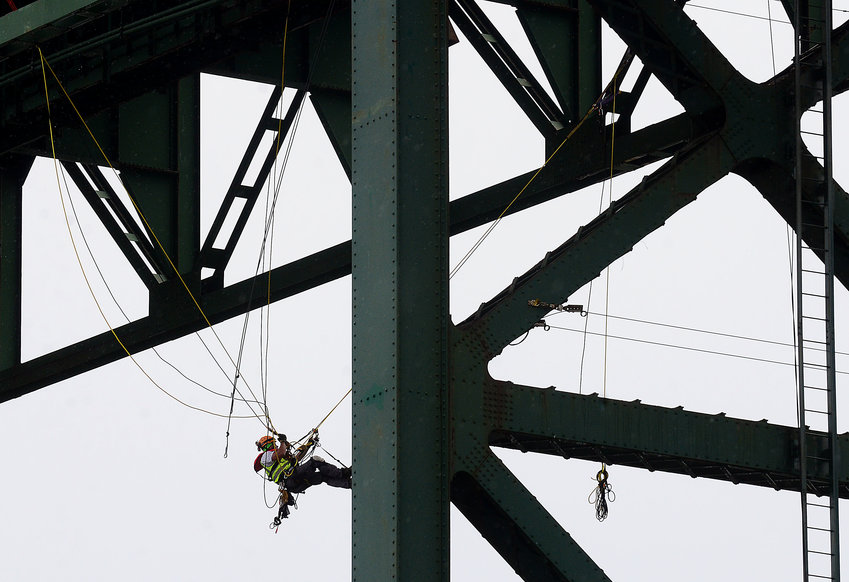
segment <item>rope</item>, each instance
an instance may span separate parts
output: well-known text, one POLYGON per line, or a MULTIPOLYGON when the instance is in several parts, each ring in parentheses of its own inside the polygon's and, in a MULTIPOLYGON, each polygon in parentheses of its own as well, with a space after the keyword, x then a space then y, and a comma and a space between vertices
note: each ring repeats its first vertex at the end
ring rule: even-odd
MULTIPOLYGON (((115 306, 119 310, 125 321, 129 322, 131 321, 113 292, 98 262, 90 245, 80 222, 73 199, 69 194, 68 200, 74 222, 79 232, 89 258, 94 266, 102 283, 109 294, 115 306)), ((161 355, 155 347, 150 349, 161 361, 170 367, 186 380, 193 384, 214 395, 225 398, 230 398, 230 395, 218 392, 208 387, 185 374, 184 372, 167 359, 161 355)), ((67 174, 62 166, 59 166, 66 193, 71 191, 67 179, 67 174)), ((226 373, 223 369, 215 356, 210 352, 211 356, 226 377, 226 373)), ((246 401, 256 404, 262 404, 258 401, 246 401)), ((240 397, 239 401, 244 401, 240 397)))
MULTIPOLYGON (((266 197, 266 218, 263 237, 247 303, 250 306, 261 267, 265 264, 265 251, 270 232, 273 240, 273 229, 276 206, 282 185, 282 179, 286 169, 303 109, 304 101, 301 97, 289 134, 288 142, 281 169, 276 182, 270 212, 268 208, 268 198, 266 197)), ((322 48, 325 40, 331 14, 336 0, 332 0, 328 5, 319 39, 313 56, 304 87, 299 91, 304 96, 309 88, 319 52, 322 48)), ((281 99, 285 83, 285 61, 291 0, 289 0, 284 27, 281 73, 281 99)), ((233 385, 235 390, 240 368, 250 314, 249 309, 245 315, 240 343, 238 360, 233 385)), ((282 131, 282 119, 279 115, 277 133, 275 145, 275 169, 279 156, 281 135, 282 131)), ((267 378, 261 377, 264 412, 271 425, 267 402, 267 378)), ((271 296, 270 289, 270 269, 267 278, 267 305, 269 309, 269 321, 271 296)), ((262 342, 260 346, 261 370, 266 367, 262 363, 262 357, 263 351, 262 342)), ((271 260, 272 246, 269 244, 269 264, 271 260)), ((260 324, 260 343, 262 340, 262 318, 260 324)), ((229 420, 227 435, 229 439, 229 420)), ((270 327, 266 337, 270 335, 270 327)), ((267 342, 265 351, 267 355, 267 342)))
MULTIPOLYGON (((612 339, 637 342, 645 344, 697 352, 760 362, 788 366, 795 366, 795 363, 743 355, 733 353, 710 350, 679 345, 640 339, 629 337, 613 335, 608 335, 612 339)), ((590 332, 553 325, 549 325, 550 329, 600 336, 605 335, 601 333, 590 332)), ((849 375, 849 371, 843 371, 837 370, 835 373, 849 375)))
POLYGON ((317 448, 321 448, 324 452, 340 465, 344 468, 347 468, 348 466, 336 457, 327 449, 322 445, 318 443, 316 444, 317 448))
MULTIPOLYGON (((48 69, 80 119, 99 150, 120 181, 120 178, 111 163, 62 84, 48 62, 40 47, 36 47, 39 53, 42 73, 48 119, 50 143, 57 183, 66 224, 74 253, 81 270, 86 285, 102 318, 120 347, 148 380, 162 392, 185 407, 214 416, 225 417, 224 415, 191 405, 181 400, 163 388, 144 369, 120 339, 106 316, 100 303, 97 299, 85 270, 71 229, 70 222, 62 190, 58 160, 55 149, 55 142, 52 127, 52 117, 46 73, 48 69)), ((130 196, 131 201, 149 229, 151 229, 132 197, 130 196)), ((188 291, 187 287, 169 258, 169 262, 188 291)), ((255 412, 254 417, 262 420, 255 412)), ((160 243, 160 249, 166 254, 160 243)), ((238 418, 250 418, 250 416, 240 417, 238 418)), ((159 242, 150 230, 155 239, 159 242)))
POLYGON ((595 505, 596 513, 596 517, 600 522, 605 520, 608 516, 608 501, 615 502, 615 494, 608 480, 608 473, 603 462, 602 462, 602 467, 596 476, 597 485, 591 492, 587 499, 589 503, 595 505))
POLYGON ((449 274, 449 281, 459 271, 495 228, 512 206, 543 170, 565 144, 577 131, 589 117, 591 113, 596 110, 601 97, 600 96, 579 122, 568 134, 564 139, 527 182, 496 219, 487 229, 478 240, 464 256, 449 274))
POLYGON ((338 407, 345 399, 348 395, 352 393, 352 388, 349 389, 331 410, 325 416, 316 426, 314 430, 317 431, 318 429, 327 419, 338 407))
MULTIPOLYGON (((611 136, 610 159, 610 173, 609 177, 610 185, 608 189, 608 208, 612 205, 613 176, 614 162, 615 127, 616 127, 615 117, 618 71, 613 78, 613 96, 611 116, 611 136)), ((606 397, 607 377, 608 343, 608 328, 609 318, 606 316, 609 311, 610 271, 609 264, 606 269, 604 333, 604 340, 603 389, 603 397, 606 397)), ((602 471, 604 471, 604 465, 602 465, 602 471)))
MULTIPOLYGON (((616 319, 649 325, 718 336, 785 347, 796 347, 796 343, 790 343, 760 338, 696 328, 665 323, 608 314, 611 319, 616 319)), ((814 351, 824 351, 823 348, 805 348, 814 351)), ((603 314, 595 312, 587 312, 588 315, 603 315, 603 314)), ((843 352, 839 351, 835 354, 842 355, 849 355, 849 352, 843 352)), ((549 318, 565 312, 558 312, 548 315, 549 318)))

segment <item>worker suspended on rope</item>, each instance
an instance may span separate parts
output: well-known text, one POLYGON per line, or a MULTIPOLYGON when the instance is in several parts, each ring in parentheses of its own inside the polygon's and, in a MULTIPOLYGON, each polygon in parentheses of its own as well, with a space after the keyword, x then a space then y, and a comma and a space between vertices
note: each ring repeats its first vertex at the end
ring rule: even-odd
POLYGON ((288 506, 295 505, 292 495, 302 493, 311 486, 323 483, 333 487, 351 489, 351 467, 340 468, 325 461, 321 457, 314 455, 304 460, 313 450, 318 442, 318 432, 314 429, 307 438, 306 442, 293 450, 293 446, 287 441, 285 435, 277 434, 280 444, 271 436, 263 436, 255 443, 260 453, 254 461, 254 470, 258 472, 264 470, 267 479, 276 483, 281 493, 279 517, 288 517, 288 506))

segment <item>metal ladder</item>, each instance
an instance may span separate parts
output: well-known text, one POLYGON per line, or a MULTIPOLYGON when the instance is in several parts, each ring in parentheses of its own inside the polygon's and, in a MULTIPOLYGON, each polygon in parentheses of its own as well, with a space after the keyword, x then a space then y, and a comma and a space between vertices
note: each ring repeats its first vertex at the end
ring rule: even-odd
POLYGON ((284 117, 280 119, 277 110, 282 94, 281 87, 275 87, 271 94, 220 207, 198 256, 198 266, 201 270, 203 290, 220 289, 224 284, 224 273, 252 211, 279 153, 279 145, 290 130, 306 95, 305 89, 298 89, 284 117), (248 180, 248 172, 255 159, 262 161, 255 179, 248 180), (275 138, 263 144, 266 134, 275 138), (233 224, 229 230, 224 226, 232 219, 233 224))
POLYGON ((838 506, 836 394, 834 319, 834 281, 833 224, 834 192, 832 174, 832 75, 831 42, 832 21, 831 0, 804 1, 796 0, 794 17, 796 34, 795 58, 796 150, 796 279, 798 384, 803 573, 803 581, 822 580, 840 581, 838 506), (816 440, 808 436, 811 430, 826 434, 825 446, 821 446, 821 436, 816 440), (805 111, 812 94, 822 105, 805 111))

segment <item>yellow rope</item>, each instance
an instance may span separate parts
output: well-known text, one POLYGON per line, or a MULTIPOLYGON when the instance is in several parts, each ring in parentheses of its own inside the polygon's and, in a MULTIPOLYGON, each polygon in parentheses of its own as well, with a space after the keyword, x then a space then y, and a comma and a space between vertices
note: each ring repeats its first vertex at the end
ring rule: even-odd
POLYGON ((534 181, 540 173, 559 151, 563 146, 577 131, 589 117, 597 108, 598 100, 590 108, 579 122, 568 134, 537 171, 533 175, 484 233, 454 268, 449 275, 449 281, 468 260, 471 256, 481 245, 502 219, 512 206, 534 181))
MULTIPOLYGON (((604 325, 603 388, 603 398, 606 398, 607 378, 608 346, 608 337, 610 276, 610 266, 608 265, 606 269, 606 288, 604 325)), ((615 128, 616 122, 615 116, 617 87, 617 79, 619 72, 617 71, 613 78, 613 96, 611 116, 611 137, 610 160, 610 169, 608 195, 609 206, 612 205, 612 195, 613 183, 614 161, 615 128)), ((603 461, 601 467, 601 472, 606 472, 606 465, 603 461)))
MULTIPOLYGON (((45 65, 49 66, 39 46, 38 49, 41 61, 48 119, 50 143, 58 189, 66 225, 73 250, 86 285, 103 320, 119 345, 136 366, 148 379, 155 386, 165 394, 179 403, 191 409, 215 416, 226 417, 226 415, 220 414, 191 405, 181 400, 163 388, 146 372, 118 336, 105 314, 94 292, 86 273, 73 235, 63 194, 59 172, 59 167, 55 149, 55 143, 52 128, 52 122, 50 102, 46 74, 45 65)), ((239 416, 235 418, 253 418, 253 416, 239 416)))
POLYGON ((317 431, 318 429, 324 422, 338 407, 352 391, 352 388, 349 389, 331 410, 325 416, 316 426, 316 427, 313 429, 317 431))
MULTIPOLYGON (((610 160, 610 170, 608 196, 609 206, 612 205, 612 194, 613 182, 614 160, 615 127, 616 123, 615 116, 618 70, 613 79, 613 98, 611 116, 611 137, 610 160)), ((608 335, 608 323, 610 280, 610 266, 608 265, 606 269, 606 288, 605 307, 604 344, 603 383, 603 397, 606 397, 607 377, 608 335)), ((601 468, 604 469, 604 463, 601 468)))

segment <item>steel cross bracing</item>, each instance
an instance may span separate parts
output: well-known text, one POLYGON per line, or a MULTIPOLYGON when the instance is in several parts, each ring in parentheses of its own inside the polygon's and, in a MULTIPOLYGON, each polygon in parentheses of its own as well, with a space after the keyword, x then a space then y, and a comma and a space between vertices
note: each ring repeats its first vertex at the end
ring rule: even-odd
MULTIPOLYGON (((125 356, 110 334, 101 334, 27 362, 20 362, 21 186, 34 157, 49 152, 40 72, 33 64, 36 44, 40 45, 97 134, 213 324, 249 310, 248 295, 258 304, 279 300, 354 273, 354 450, 355 579, 448 579, 447 503, 452 501, 525 580, 604 580, 605 556, 588 556, 490 450, 495 446, 781 489, 849 492, 849 469, 843 461, 799 471, 799 441, 794 428, 497 382, 488 377, 487 362, 538 321, 539 313, 526 304, 530 296, 563 301, 720 178, 733 171, 751 182, 786 221, 795 226, 796 109, 785 97, 794 91, 793 67, 758 85, 741 76, 672 0, 560 0, 513 2, 554 94, 548 95, 472 1, 423 3, 336 2, 330 16, 332 33, 315 62, 312 57, 329 2, 294 3, 286 83, 301 89, 315 64, 308 94, 354 187, 354 239, 271 270, 270 284, 252 291, 250 279, 225 286, 217 275, 201 286, 202 248, 199 233, 199 71, 276 83, 280 72, 282 1, 177 0, 163 10, 148 1, 69 1, 61 3, 34 2, 0 18, 0 317, 0 402, 125 356), (664 159, 665 164, 456 327, 446 314, 448 237, 496 219, 532 172, 447 202, 446 65, 449 15, 545 138, 550 153, 612 80, 600 78, 601 18, 629 45, 623 66, 643 65, 632 91, 617 96, 615 175, 664 159), (685 108, 684 113, 633 132, 628 119, 653 74, 685 108), (410 247, 432 249, 422 264, 409 260, 410 247), (417 152, 411 175, 398 173, 396 160, 409 160, 417 152), (416 443, 423 432, 434 445, 425 454, 416 443), (621 426, 653 426, 653 430, 623 434, 621 426), (395 527, 415 515, 419 528, 395 527)), ((131 246, 120 240, 134 220, 104 221, 150 291, 150 315, 115 329, 133 353, 206 326, 141 228, 131 246)), ((591 116, 509 211, 514 213, 603 180, 610 174, 609 128, 600 116, 591 116)), ((51 89, 58 157, 67 163, 79 162, 90 177, 102 163, 55 85, 51 89)), ((843 188, 829 180, 834 192, 834 274, 844 286, 849 282, 849 200, 843 188)), ((833 93, 849 88, 849 26, 832 31, 833 93)), ((825 431, 810 430, 803 439, 808 455, 825 455, 833 448, 825 431)), ((805 244, 823 258, 823 229, 802 230, 805 244)), ((799 110, 809 110, 822 96, 812 91, 797 94, 799 110)), ((814 200, 822 184, 802 183, 801 198, 814 200)), ((88 191, 93 206, 118 202, 88 191)), ((815 159, 802 161, 807 173, 823 172, 815 159)), ((807 59, 824 59, 824 47, 812 47, 807 59)))

